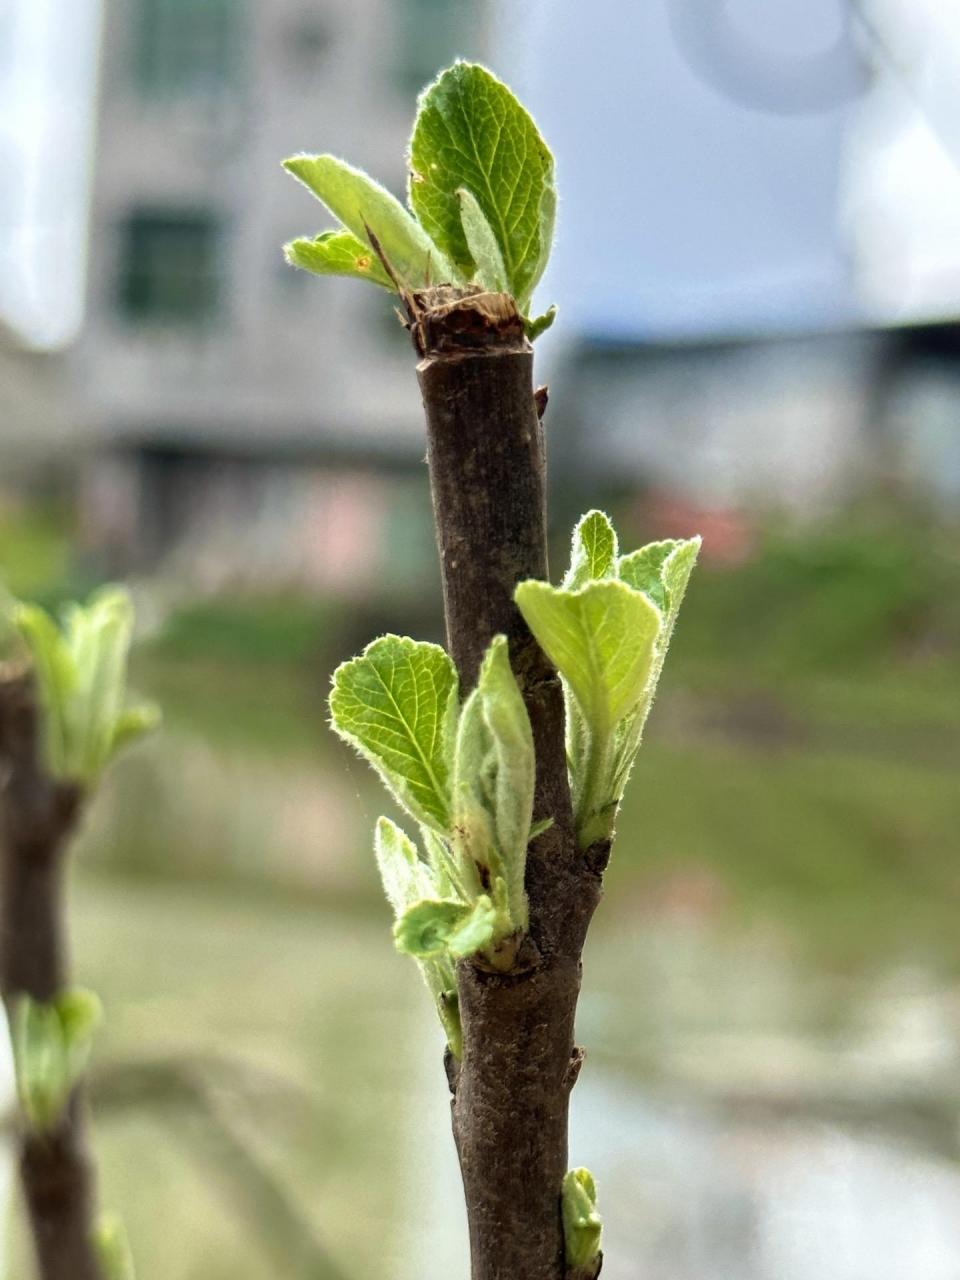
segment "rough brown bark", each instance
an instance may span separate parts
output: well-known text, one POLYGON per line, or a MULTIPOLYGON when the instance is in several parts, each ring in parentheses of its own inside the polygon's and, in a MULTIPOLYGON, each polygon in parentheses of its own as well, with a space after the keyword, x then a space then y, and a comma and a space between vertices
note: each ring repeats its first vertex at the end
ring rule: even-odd
MULTIPOLYGON (((47 1003, 63 988, 65 977, 62 913, 62 874, 64 849, 75 828, 82 798, 78 788, 49 779, 40 763, 38 713, 30 674, 7 667, 0 668, 0 869, 3 881, 0 902, 0 987, 9 1010, 21 994, 47 1003)), ((83 1133, 82 1098, 77 1092, 53 1133, 41 1135, 24 1130, 20 1143, 20 1174, 42 1280, 102 1280, 92 1241, 93 1181, 83 1133)))
POLYGON ((539 414, 546 396, 534 397, 532 352, 514 304, 507 295, 441 288, 406 297, 427 424, 428 458, 441 565, 448 646, 466 693, 475 682, 482 654, 495 633, 508 635, 512 663, 530 715, 537 757, 535 820, 553 818, 553 826, 529 846, 526 879, 530 910, 529 936, 506 971, 490 970, 474 960, 459 963, 458 982, 464 1041, 463 1062, 450 1071, 453 1129, 463 1177, 470 1236, 473 1280, 566 1280, 559 1190, 568 1165, 568 1100, 583 1055, 574 1047, 574 1019, 580 984, 580 958, 587 927, 600 896, 599 859, 588 860, 576 849, 566 768, 562 690, 556 674, 530 634, 512 599, 518 581, 547 576, 544 432, 539 414))

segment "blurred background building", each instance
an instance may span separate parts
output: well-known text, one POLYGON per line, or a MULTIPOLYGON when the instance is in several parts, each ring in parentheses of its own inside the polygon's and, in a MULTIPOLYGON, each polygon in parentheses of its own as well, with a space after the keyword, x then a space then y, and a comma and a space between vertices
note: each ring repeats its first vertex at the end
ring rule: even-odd
POLYGON ((105 1057, 186 1061, 231 1118, 230 1138, 161 1102, 106 1116, 100 1131, 104 1199, 126 1216, 144 1280, 318 1276, 284 1254, 284 1213, 306 1218, 347 1275, 445 1280, 465 1273, 456 1175, 430 1010, 391 946, 368 843, 382 800, 365 769, 326 732, 325 692, 333 665, 385 628, 438 637, 441 625, 414 356, 386 293, 286 267, 280 245, 331 220, 278 166, 292 151, 334 151, 401 193, 416 91, 456 55, 486 61, 528 102, 556 154, 561 202, 555 251, 538 299, 560 304, 558 324, 538 341, 538 371, 552 388, 547 420, 557 564, 574 518, 592 504, 614 513, 624 542, 702 531, 705 545, 627 805, 587 963, 580 1035, 591 1051, 576 1098, 575 1158, 597 1172, 610 1228, 609 1268, 624 1280, 956 1280, 960 1273, 960 953, 958 868, 960 707, 960 16, 940 0, 189 0, 0 0, 0 588, 55 606, 116 575, 134 583, 142 632, 135 679, 164 705, 166 730, 121 766, 93 805, 75 887, 78 976, 106 998, 105 1057))

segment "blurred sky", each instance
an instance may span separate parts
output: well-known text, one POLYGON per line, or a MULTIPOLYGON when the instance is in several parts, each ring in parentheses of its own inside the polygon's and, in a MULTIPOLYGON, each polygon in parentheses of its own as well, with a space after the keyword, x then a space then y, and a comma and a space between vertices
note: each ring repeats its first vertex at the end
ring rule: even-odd
MULTIPOLYGON (((946 0, 664 0, 498 0, 489 0, 500 15, 493 63, 531 105, 558 156, 562 205, 557 251, 544 289, 562 305, 571 330, 616 337, 662 338, 829 327, 865 320, 882 323, 955 316, 960 307, 960 111, 960 8, 946 0)), ((60 346, 74 337, 81 319, 86 216, 100 0, 0 0, 0 315, 35 346, 60 346)))
POLYGON ((99 26, 99 0, 0 0, 0 316, 35 347, 59 347, 74 336, 82 318, 87 209, 95 93, 96 54, 99 26))

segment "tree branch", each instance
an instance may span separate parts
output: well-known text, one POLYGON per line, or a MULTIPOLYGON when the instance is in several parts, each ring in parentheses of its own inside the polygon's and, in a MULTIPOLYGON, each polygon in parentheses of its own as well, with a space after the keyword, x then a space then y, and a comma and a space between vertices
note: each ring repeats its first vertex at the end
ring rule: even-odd
POLYGON ((532 353, 513 300, 507 295, 446 286, 404 298, 420 362, 418 372, 427 425, 428 458, 442 576, 448 646, 466 693, 475 682, 482 655, 495 633, 508 636, 512 664, 530 716, 538 765, 534 817, 554 822, 528 849, 526 882, 530 911, 529 937, 508 972, 491 972, 475 959, 461 962, 457 972, 465 1050, 459 1071, 451 1074, 453 1127, 465 1188, 474 1280, 566 1280, 559 1191, 567 1166, 568 1099, 575 1077, 574 1017, 580 984, 580 958, 587 927, 600 896, 600 879, 576 848, 565 757, 563 697, 559 679, 530 634, 512 599, 520 580, 547 577, 545 447, 541 415, 547 396, 534 397, 532 353))
MULTIPOLYGON (((26 995, 39 1002, 49 1002, 64 988, 65 972, 62 888, 62 866, 65 847, 76 826, 82 801, 80 788, 50 779, 40 764, 40 719, 30 672, 4 665, 0 670, 0 919, 0 987, 10 1012, 19 996, 26 995)), ((23 1129, 20 1141, 20 1172, 42 1280, 102 1280, 92 1240, 93 1178, 86 1152, 81 1091, 76 1090, 53 1132, 42 1134, 23 1129)))

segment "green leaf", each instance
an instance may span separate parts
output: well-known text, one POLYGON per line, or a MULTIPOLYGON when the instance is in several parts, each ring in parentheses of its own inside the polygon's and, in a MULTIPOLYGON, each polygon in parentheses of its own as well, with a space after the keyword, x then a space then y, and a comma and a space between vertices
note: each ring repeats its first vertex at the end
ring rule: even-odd
POLYGON ((389 818, 380 817, 375 830, 375 855, 385 893, 397 917, 401 916, 407 907, 436 893, 436 886, 429 869, 419 856, 416 845, 389 818))
POLYGON ((319 275, 334 275, 363 279, 394 292, 395 287, 372 249, 348 231, 328 230, 312 238, 298 238, 284 245, 284 254, 289 264, 319 275))
POLYGON ((561 1200, 565 1242, 566 1261, 569 1268, 590 1268, 597 1262, 601 1244, 602 1220, 597 1210, 597 1193, 593 1177, 586 1168, 569 1170, 563 1179, 561 1200))
POLYGON ((483 870, 483 883, 489 887, 495 878, 501 878, 505 888, 506 918, 498 924, 498 937, 527 927, 527 905, 524 884, 527 846, 530 838, 535 780, 535 754, 528 714, 510 664, 507 638, 498 635, 490 644, 482 662, 477 685, 463 706, 456 737, 453 794, 453 837, 459 864, 469 874, 475 866, 483 870))
POLYGON ((553 158, 531 117, 503 83, 482 66, 458 61, 422 92, 410 147, 410 203, 425 231, 467 280, 473 276, 477 265, 461 215, 458 193, 463 188, 473 195, 498 244, 509 288, 523 312, 544 270, 552 243, 556 201, 553 158))
POLYGON ((483 949, 493 938, 497 917, 496 909, 488 896, 482 894, 473 905, 451 900, 424 900, 408 908, 394 926, 394 934, 398 950, 422 958, 430 958, 444 953, 459 959, 483 949))
POLYGON ((54 776, 64 776, 67 771, 68 752, 64 711, 74 694, 77 683, 76 664, 63 636, 49 615, 37 606, 19 603, 12 611, 12 620, 30 653, 34 666, 40 703, 43 710, 43 736, 47 765, 54 776))
POLYGON ((396 198, 362 171, 330 155, 298 155, 283 161, 283 167, 308 188, 345 226, 361 244, 369 244, 367 226, 374 232, 388 261, 402 283, 412 288, 422 288, 427 284, 453 281, 454 273, 450 264, 418 223, 396 198))
POLYGON ((475 265, 475 278, 486 289, 497 292, 508 291, 509 287, 506 271, 498 242, 478 202, 471 192, 465 188, 459 188, 457 194, 460 204, 460 216, 469 251, 475 265))
POLYGON ((557 316, 557 305, 551 305, 546 312, 535 318, 524 317, 524 329, 527 339, 531 342, 535 341, 539 336, 551 327, 557 316))
POLYGON ((103 1011, 101 1002, 95 993, 85 989, 75 988, 64 991, 56 997, 54 1004, 61 1029, 67 1073, 71 1083, 76 1082, 86 1069, 91 1054, 94 1034, 102 1022, 103 1011))
POLYGON ((77 989, 63 992, 53 1001, 47 1003, 35 1001, 26 995, 17 998, 12 1023, 12 1034, 19 1100, 25 1117, 33 1131, 45 1134, 55 1127, 75 1085, 86 1068, 91 1051, 93 1034, 101 1019, 100 1001, 91 993, 77 989))
POLYGON ((608 517, 600 510, 592 510, 581 518, 574 530, 572 544, 571 564, 561 586, 566 590, 575 590, 592 581, 616 576, 618 548, 617 535, 608 517))
POLYGON ((652 666, 655 642, 660 628, 661 615, 645 596, 620 582, 611 579, 589 583, 578 591, 565 591, 535 579, 520 583, 516 593, 517 603, 537 641, 570 684, 592 732, 607 732, 636 704, 645 687, 652 666))
POLYGON ((554 588, 546 583, 532 580, 519 584, 515 599, 535 638, 562 675, 573 697, 567 701, 567 744, 578 836, 583 847, 611 835, 620 794, 616 790, 617 772, 621 759, 617 752, 617 728, 643 701, 655 660, 655 646, 661 625, 661 613, 644 594, 610 578, 591 582, 575 591, 554 588))
POLYGON ((697 537, 685 541, 656 543, 620 560, 619 565, 622 576, 630 576, 652 600, 663 601, 664 619, 657 641, 652 669, 644 698, 621 727, 618 737, 613 787, 617 797, 622 796, 628 780, 657 688, 682 601, 700 549, 701 539, 697 537), (658 575, 655 581, 653 575, 654 564, 658 565, 658 575), (629 562, 624 573, 625 561, 629 562))
POLYGON ((617 567, 618 576, 629 585, 647 594, 665 614, 668 607, 667 589, 662 576, 664 561, 679 544, 676 540, 665 540, 649 544, 634 552, 620 558, 617 567))
POLYGON ((450 659, 440 646, 388 634, 370 643, 360 656, 341 665, 334 674, 330 703, 333 728, 375 767, 389 790, 417 821, 443 834, 448 829, 450 813, 449 768, 458 697, 457 675, 450 659))
POLYGON ((155 708, 124 709, 126 676, 134 620, 133 607, 127 591, 112 586, 95 593, 85 605, 73 604, 66 607, 62 631, 42 610, 22 604, 15 612, 16 623, 33 660, 43 715, 44 756, 47 769, 54 777, 86 784, 94 783, 119 748, 158 723, 158 713, 155 708))
POLYGON ((159 707, 153 703, 146 703, 125 709, 120 713, 114 724, 108 754, 111 758, 129 745, 157 729, 162 721, 162 714, 159 707))
POLYGON ((94 1230, 94 1243, 101 1270, 105 1280, 136 1280, 134 1263, 126 1231, 122 1222, 117 1214, 100 1214, 94 1230))

